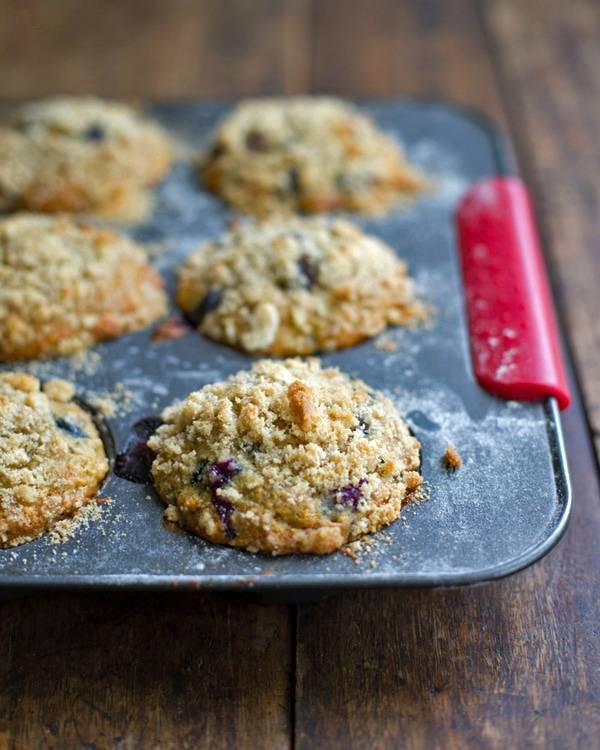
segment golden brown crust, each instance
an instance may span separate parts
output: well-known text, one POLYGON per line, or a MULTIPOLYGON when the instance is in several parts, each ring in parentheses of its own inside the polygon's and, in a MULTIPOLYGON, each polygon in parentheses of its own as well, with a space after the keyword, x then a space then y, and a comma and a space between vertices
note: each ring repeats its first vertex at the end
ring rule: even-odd
POLYGON ((248 100, 241 103, 218 127, 211 148, 201 163, 201 175, 206 186, 241 211, 262 217, 278 213, 303 212, 307 213, 324 212, 340 209, 371 214, 383 213, 403 196, 409 196, 424 189, 427 182, 406 161, 399 144, 379 130, 368 116, 343 101, 325 97, 296 97, 292 98, 248 100))
POLYGON ((139 116, 134 110, 121 104, 92 98, 63 97, 30 104, 17 111, 9 125, 0 129, 0 210, 26 210, 42 212, 92 212, 120 219, 137 219, 143 216, 149 204, 145 189, 159 181, 169 169, 172 159, 171 147, 165 133, 155 124, 139 116))
POLYGON ((348 542, 392 522, 420 486, 420 447, 390 401, 358 380, 352 380, 335 369, 321 369, 318 360, 262 361, 220 383, 209 385, 163 412, 164 423, 148 443, 157 455, 152 467, 155 488, 167 506, 166 518, 215 543, 275 554, 328 553, 348 542))
POLYGON ((167 305, 161 277, 148 263, 141 247, 116 232, 96 229, 89 225, 63 217, 52 217, 22 213, 0 222, 0 361, 6 361, 73 354, 93 344, 143 327, 164 313, 167 305))
POLYGON ((279 356, 304 355, 344 348, 376 335, 389 325, 413 324, 425 317, 426 310, 416 297, 405 265, 386 244, 346 221, 316 217, 279 219, 261 223, 246 221, 237 225, 231 233, 205 245, 190 256, 179 271, 177 302, 203 334, 213 339, 248 352, 279 356))
POLYGON ((296 380, 288 387, 288 396, 291 414, 294 421, 299 425, 302 430, 307 431, 311 429, 317 417, 317 411, 315 405, 313 391, 305 384, 300 381, 296 380))
POLYGON ((63 381, 50 381, 42 390, 37 379, 25 373, 10 372, 0 374, 0 547, 12 547, 31 540, 54 528, 60 521, 73 516, 94 497, 108 470, 108 462, 101 439, 89 414, 73 401, 73 387, 63 381))

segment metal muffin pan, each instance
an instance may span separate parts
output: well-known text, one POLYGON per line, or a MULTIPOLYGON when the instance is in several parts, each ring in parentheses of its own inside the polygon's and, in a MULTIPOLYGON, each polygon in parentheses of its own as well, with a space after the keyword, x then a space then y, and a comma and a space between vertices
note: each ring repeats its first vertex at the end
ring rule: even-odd
MULTIPOLYGON (((472 372, 453 217, 458 199, 475 180, 505 172, 510 163, 498 132, 476 116, 440 102, 390 101, 362 104, 383 128, 399 137, 412 160, 435 177, 435 189, 381 219, 352 218, 361 226, 386 240, 406 260, 423 296, 437 311, 431 329, 391 329, 383 335, 397 346, 394 352, 378 348, 376 339, 346 350, 322 356, 322 360, 366 381, 390 395, 422 444, 423 472, 430 497, 407 507, 399 521, 371 537, 373 542, 354 561, 340 552, 327 556, 270 557, 217 546, 186 533, 167 530, 163 524, 163 506, 149 486, 133 484, 110 473, 101 493, 114 500, 103 508, 101 520, 81 529, 61 545, 52 544, 48 537, 0 553, 0 589, 65 588, 180 588, 278 592, 292 596, 315 590, 386 586, 435 586, 474 583, 505 576, 532 563, 552 548, 565 529, 570 509, 570 494, 558 411, 553 400, 542 403, 507 402, 486 394, 476 383, 472 372), (448 441, 455 443, 465 464, 452 476, 443 469, 441 459, 448 441)), ((85 360, 51 360, 19 365, 43 378, 65 377, 75 382, 79 397, 88 402, 105 393, 117 394, 118 411, 105 419, 106 442, 122 447, 132 424, 206 384, 250 366, 253 358, 212 342, 191 331, 180 339, 153 343, 151 328, 96 347, 85 360)), ((162 247, 154 262, 164 276, 172 300, 176 269, 191 250, 226 229, 230 213, 220 200, 200 187, 191 161, 180 160, 157 191, 155 211, 143 225, 122 228, 139 240, 162 247)), ((230 104, 184 104, 150 106, 150 111, 182 143, 197 150, 230 104)))

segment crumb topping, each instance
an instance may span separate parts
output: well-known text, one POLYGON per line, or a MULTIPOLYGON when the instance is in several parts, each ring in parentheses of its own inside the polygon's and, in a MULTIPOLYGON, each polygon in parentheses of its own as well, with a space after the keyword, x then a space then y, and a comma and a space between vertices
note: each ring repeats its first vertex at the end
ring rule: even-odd
POLYGON ((151 469, 156 489, 167 506, 167 518, 214 542, 277 554, 304 552, 323 554, 393 521, 420 485, 420 446, 387 397, 333 368, 324 369, 316 360, 262 361, 220 383, 208 385, 163 412, 163 423, 147 443, 157 454, 151 469), (361 423, 370 426, 366 435, 361 423))
POLYGON ((239 210, 261 216, 277 213, 307 212, 312 213, 340 209, 375 214, 388 210, 401 196, 411 195, 425 188, 425 179, 408 164, 399 144, 376 126, 369 116, 347 103, 331 97, 292 97, 275 99, 251 99, 242 102, 220 123, 208 152, 201 162, 201 174, 208 187, 218 193, 239 210))
POLYGON ((144 214, 148 201, 144 188, 155 183, 166 173, 171 161, 171 148, 167 137, 160 127, 123 104, 89 97, 61 97, 32 103, 17 110, 8 126, 0 128, 0 210, 22 209, 47 212, 94 212, 122 219, 137 219, 144 214))
POLYGON ((31 214, 18 214, 0 222, 0 361, 73 354, 99 341, 141 328, 164 313, 166 302, 162 279, 148 263, 141 247, 123 235, 64 217, 53 217, 31 214))
POLYGON ((348 221, 317 218, 275 219, 266 223, 243 222, 221 237, 206 244, 190 256, 179 271, 177 300, 189 319, 204 335, 248 352, 281 356, 309 354, 343 348, 375 335, 389 325, 413 324, 426 318, 426 309, 416 296, 405 263, 380 239, 366 234, 348 221))
POLYGON ((0 547, 15 546, 31 540, 54 528, 57 523, 78 513, 95 495, 99 485, 108 471, 108 462, 101 439, 89 414, 71 399, 73 394, 70 384, 57 380, 49 382, 43 390, 37 378, 23 372, 0 373, 0 547))

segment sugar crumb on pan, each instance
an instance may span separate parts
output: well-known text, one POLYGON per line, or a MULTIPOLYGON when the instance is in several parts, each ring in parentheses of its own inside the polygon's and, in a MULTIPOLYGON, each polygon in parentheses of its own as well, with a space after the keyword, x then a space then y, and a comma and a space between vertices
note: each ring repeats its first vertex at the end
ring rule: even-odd
POLYGON ((104 507, 113 503, 113 498, 99 496, 92 502, 86 505, 82 508, 73 516, 59 521, 48 535, 49 539, 52 544, 61 544, 73 537, 78 530, 83 529, 87 529, 92 523, 96 523, 101 520, 104 507))
POLYGON ((442 458, 444 466, 449 473, 453 473, 463 465, 463 461, 455 446, 450 441, 447 445, 445 452, 442 458))
POLYGON ((398 343, 390 338, 386 336, 381 336, 375 341, 374 345, 376 349, 387 352, 396 352, 398 348, 398 343))
POLYGON ((110 391, 93 391, 86 393, 86 399, 87 403, 106 417, 111 417, 117 415, 121 416, 127 414, 135 402, 135 395, 133 391, 125 386, 123 382, 117 382, 110 391))
POLYGON ((175 340, 189 333, 191 329, 191 325, 185 318, 180 315, 175 315, 156 325, 152 334, 152 343, 159 343, 164 341, 175 340))

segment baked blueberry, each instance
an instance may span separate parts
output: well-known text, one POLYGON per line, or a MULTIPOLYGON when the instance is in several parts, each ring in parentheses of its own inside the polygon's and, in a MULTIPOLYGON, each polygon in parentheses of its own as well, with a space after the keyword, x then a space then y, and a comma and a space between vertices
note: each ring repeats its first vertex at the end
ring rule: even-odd
POLYGON ((377 334, 389 325, 412 324, 425 318, 426 310, 416 297, 406 266, 384 242, 344 220, 318 218, 272 219, 267 222, 244 221, 215 241, 208 242, 190 255, 179 271, 177 301, 184 312, 201 333, 212 339, 253 354, 302 355, 345 348, 377 334))
POLYGON ((247 100, 238 105, 218 126, 214 138, 215 147, 210 145, 199 169, 204 183, 238 210, 261 217, 281 214, 326 212, 338 209, 376 214, 389 210, 403 197, 411 196, 425 188, 425 180, 407 161, 399 143, 379 129, 367 113, 341 100, 325 97, 294 97, 275 99, 247 100))
POLYGON ((208 385, 165 410, 162 425, 150 439, 149 446, 156 454, 152 467, 155 488, 166 505, 166 518, 213 542, 271 554, 326 553, 392 522, 420 486, 420 446, 389 400, 377 392, 369 396, 366 385, 334 369, 322 369, 317 360, 262 360, 222 382, 208 385), (355 440, 357 410, 376 428, 369 440, 355 440), (248 445, 257 446, 249 456, 248 445))

